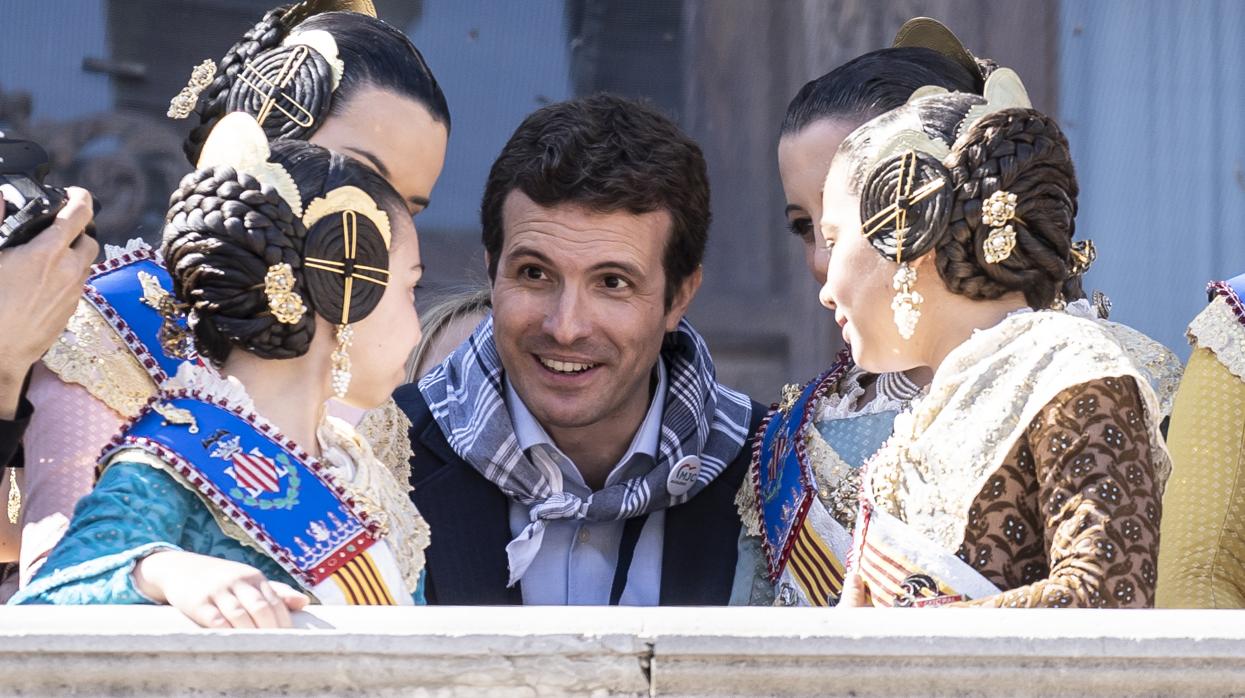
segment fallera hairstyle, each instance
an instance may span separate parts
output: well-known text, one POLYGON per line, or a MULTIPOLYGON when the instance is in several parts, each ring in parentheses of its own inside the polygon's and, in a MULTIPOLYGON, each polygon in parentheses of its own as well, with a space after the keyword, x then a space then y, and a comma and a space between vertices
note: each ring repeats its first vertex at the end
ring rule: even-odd
POLYGON ((710 209, 708 177, 702 150, 670 120, 649 104, 616 96, 601 94, 549 105, 528 116, 515 131, 492 166, 486 184, 481 209, 483 244, 489 256, 489 277, 494 280, 504 240, 503 204, 511 191, 520 191, 541 207, 576 204, 600 212, 624 211, 635 214, 665 210, 673 221, 663 260, 666 281, 665 300, 668 309, 680 284, 701 265, 708 236, 710 209))
MULTIPOLYGON (((315 316, 340 317, 343 296, 338 275, 315 271, 303 265, 309 248, 318 256, 331 256, 342 235, 343 216, 326 216, 307 229, 276 189, 226 165, 199 169, 185 176, 171 197, 162 249, 176 299, 187 308, 199 353, 220 366, 235 346, 263 358, 286 359, 306 354, 315 332, 315 316), (295 279, 294 289, 308 310, 296 324, 284 324, 273 317, 265 292, 265 277, 271 265, 289 263, 295 279)), ((281 164, 294 179, 305 205, 335 188, 354 185, 368 194, 394 220, 408 215, 400 195, 374 171, 355 160, 300 140, 274 141, 269 161, 281 164)), ((359 262, 387 268, 387 253, 370 223, 359 215, 359 262)), ((362 318, 378 302, 384 288, 361 283, 351 299, 351 316, 362 318)))
POLYGON ((314 15, 290 29, 283 19, 292 6, 287 5, 271 10, 232 47, 221 60, 215 78, 201 94, 194 112, 198 121, 184 143, 183 149, 192 166, 197 163, 201 149, 213 126, 229 112, 245 111, 257 117, 264 97, 239 79, 248 63, 252 70, 272 80, 283 68, 287 54, 294 49, 281 44, 289 35, 314 30, 327 31, 335 40, 344 70, 339 86, 334 91, 332 73, 325 59, 313 50, 309 59, 301 63, 284 92, 314 115, 310 126, 300 125, 279 110, 272 110, 261 124, 270 139, 284 138, 307 139, 316 131, 326 116, 343 112, 360 89, 371 86, 407 97, 426 107, 435 120, 450 128, 450 117, 446 100, 425 59, 405 34, 381 20, 361 13, 334 11, 314 15))
POLYGON ((981 94, 984 80, 995 67, 992 61, 977 59, 980 72, 974 75, 965 66, 932 49, 915 47, 877 49, 853 59, 803 86, 788 106, 781 130, 782 135, 797 133, 812 123, 825 119, 842 119, 854 125, 862 124, 886 112, 901 107, 918 88, 928 85, 943 87, 949 91, 981 94))
POLYGON ((893 129, 913 127, 950 145, 950 154, 940 161, 930 156, 919 156, 918 180, 942 176, 951 187, 909 211, 907 241, 935 251, 938 273, 951 291, 977 300, 994 299, 1011 292, 1023 292, 1028 304, 1035 309, 1049 308, 1061 292, 1068 301, 1083 297, 1072 255, 1078 188, 1068 142, 1055 120, 1037 110, 1013 108, 987 114, 962 133, 957 133, 971 107, 985 103, 983 97, 961 93, 948 93, 922 99, 899 108, 862 126, 846 138, 836 157, 847 157, 852 169, 851 185, 861 195, 862 221, 867 211, 882 211, 893 199, 901 169, 893 166, 899 154, 864 170, 893 129), (999 190, 1017 195, 1016 217, 1010 221, 1017 238, 1014 251, 1000 263, 985 263, 983 246, 991 228, 982 221, 983 201, 999 190))

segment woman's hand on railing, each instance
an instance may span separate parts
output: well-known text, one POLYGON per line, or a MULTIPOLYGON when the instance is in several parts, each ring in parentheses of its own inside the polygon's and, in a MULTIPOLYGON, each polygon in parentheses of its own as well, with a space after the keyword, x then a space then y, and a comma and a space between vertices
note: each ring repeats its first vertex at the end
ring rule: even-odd
POLYGON ((283 583, 267 580, 259 570, 245 564, 188 552, 167 550, 154 553, 142 559, 135 567, 133 578, 137 589, 155 601, 173 606, 200 625, 209 628, 292 628, 290 612, 301 610, 309 603, 308 596, 283 583))

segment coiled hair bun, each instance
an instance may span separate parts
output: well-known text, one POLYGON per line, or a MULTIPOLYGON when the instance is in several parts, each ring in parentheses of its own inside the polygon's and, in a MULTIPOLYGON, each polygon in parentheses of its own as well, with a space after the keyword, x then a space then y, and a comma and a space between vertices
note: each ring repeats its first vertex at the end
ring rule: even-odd
POLYGON ((860 192, 862 231, 874 248, 884 256, 895 261, 914 260, 932 250, 946 234, 952 199, 949 173, 935 157, 912 149, 880 161, 869 173, 860 192))
POLYGON ((242 69, 230 88, 224 105, 227 112, 241 111, 254 115, 270 140, 281 138, 307 139, 331 109, 334 80, 329 62, 318 51, 302 44, 280 46, 260 53, 242 69))
POLYGON ((188 173, 172 196, 164 233, 164 257, 172 278, 174 296, 188 305, 198 351, 220 365, 236 343, 261 358, 292 358, 306 353, 315 330, 314 315, 308 312, 295 325, 278 322, 270 313, 265 292, 265 276, 270 266, 286 262, 294 272, 296 293, 303 294, 303 245, 306 232, 278 191, 231 167, 211 167, 188 173))

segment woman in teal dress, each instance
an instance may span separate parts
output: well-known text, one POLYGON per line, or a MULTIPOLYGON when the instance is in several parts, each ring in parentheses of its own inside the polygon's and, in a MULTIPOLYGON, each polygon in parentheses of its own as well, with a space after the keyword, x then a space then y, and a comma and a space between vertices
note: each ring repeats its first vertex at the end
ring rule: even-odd
MULTIPOLYGON (((176 303, 188 314, 202 364, 185 363, 156 399, 105 449, 97 488, 79 502, 69 530, 38 574, 11 603, 168 603, 203 625, 215 627, 289 626, 289 612, 308 603, 422 604, 423 551, 428 541, 427 526, 408 498, 407 483, 386 468, 349 424, 324 414, 330 396, 364 409, 382 403, 403 379, 405 360, 421 336, 412 296, 422 271, 416 232, 400 196, 378 174, 353 160, 300 140, 269 143, 253 118, 238 112, 220 121, 205 145, 199 169, 187 176, 173 195, 162 245, 176 303), (351 360, 351 344, 366 348, 366 360, 351 360)), ((158 285, 140 302, 160 302, 158 285)))

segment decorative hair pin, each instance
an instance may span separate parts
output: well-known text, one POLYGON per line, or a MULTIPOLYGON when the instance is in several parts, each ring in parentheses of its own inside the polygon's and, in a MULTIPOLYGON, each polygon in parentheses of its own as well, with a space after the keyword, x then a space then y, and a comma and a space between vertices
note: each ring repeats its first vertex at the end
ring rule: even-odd
POLYGON ((300 295, 294 291, 295 280, 291 266, 287 263, 280 263, 269 267, 265 276, 265 293, 271 313, 278 322, 290 325, 297 324, 305 314, 307 309, 300 295))
POLYGON ((193 112, 201 92, 209 86, 213 80, 217 71, 216 63, 210 59, 206 59, 192 69, 192 73, 187 86, 182 88, 178 94, 172 98, 167 112, 167 116, 174 119, 185 119, 193 112))
POLYGON ((1015 194, 1002 190, 997 190, 983 204, 981 220, 983 224, 991 228, 990 232, 983 244, 984 259, 987 263, 998 264, 1009 258, 1016 246, 1017 238, 1014 227, 1008 222, 1019 219, 1016 215, 1018 198, 1015 194))
POLYGON ((349 325, 353 282, 357 280, 387 287, 389 270, 356 263, 358 244, 358 232, 357 217, 362 216, 370 220, 381 236, 386 250, 391 246, 391 232, 388 216, 365 191, 353 186, 344 186, 335 189, 309 203, 303 219, 304 226, 309 230, 320 220, 334 214, 342 214, 342 233, 345 237, 344 260, 331 260, 308 256, 304 261, 307 267, 345 276, 346 280, 340 325, 349 325))
POLYGON ((304 128, 309 128, 314 125, 314 114, 284 90, 294 78, 302 64, 310 57, 312 49, 308 46, 299 44, 287 56, 276 76, 269 78, 257 69, 254 61, 248 62, 238 76, 240 82, 264 97, 255 119, 262 125, 274 109, 282 113, 294 123, 304 128))

